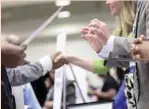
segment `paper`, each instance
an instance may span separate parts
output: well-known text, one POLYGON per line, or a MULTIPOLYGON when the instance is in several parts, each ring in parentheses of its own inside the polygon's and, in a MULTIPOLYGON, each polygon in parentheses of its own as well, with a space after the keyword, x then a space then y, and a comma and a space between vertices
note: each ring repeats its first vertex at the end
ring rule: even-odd
MULTIPOLYGON (((62 91, 65 86, 64 81, 66 75, 65 74, 65 66, 62 66, 62 67, 56 70, 55 73, 55 80, 54 84, 55 82, 54 87, 54 100, 53 109, 61 109, 62 103, 62 91)), ((60 52, 65 53, 66 38, 66 34, 67 33, 63 32, 61 34, 57 36, 57 51, 62 51, 60 52)))
POLYGON ((64 7, 60 7, 51 17, 49 17, 47 21, 46 21, 38 28, 24 41, 21 45, 21 46, 26 45, 27 45, 35 38, 36 38, 39 33, 48 25, 52 22, 59 13, 63 8, 64 7))
POLYGON ((55 45, 57 45, 56 49, 58 49, 55 51, 61 51, 59 52, 65 53, 66 47, 65 49, 66 41, 66 33, 64 31, 59 35, 57 37, 57 44, 55 45))
POLYGON ((85 105, 86 104, 82 105, 76 106, 78 105, 74 106, 76 105, 68 107, 68 109, 112 109, 113 107, 113 103, 106 103, 100 104, 100 101, 99 104, 91 104, 89 103, 85 105))

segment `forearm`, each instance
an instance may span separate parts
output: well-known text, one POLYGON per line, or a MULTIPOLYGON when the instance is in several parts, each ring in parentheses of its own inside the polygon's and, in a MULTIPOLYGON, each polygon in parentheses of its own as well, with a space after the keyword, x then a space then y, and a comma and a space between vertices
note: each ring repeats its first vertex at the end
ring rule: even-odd
POLYGON ((133 59, 131 55, 131 48, 133 43, 135 39, 136 38, 131 39, 123 37, 115 37, 113 47, 112 53, 111 51, 110 54, 108 58, 109 60, 113 60, 118 62, 119 61, 123 61, 128 62, 129 61, 133 61, 133 59))
POLYGON ((96 95, 100 98, 107 99, 113 99, 115 97, 116 93, 117 92, 113 89, 112 89, 107 92, 101 92, 98 94, 96 95))
POLYGON ((25 84, 29 82, 31 82, 37 79, 45 74, 52 69, 52 64, 51 59, 46 56, 46 57, 41 58, 40 60, 36 62, 31 64, 27 64, 22 66, 19 66, 15 68, 7 68, 7 72, 9 80, 11 84, 11 86, 17 86, 25 84), (43 61, 46 60, 48 61, 43 61), (46 64, 43 64, 44 63, 46 64))
POLYGON ((87 70, 91 72, 93 72, 99 74, 106 74, 109 69, 108 67, 104 65, 104 60, 102 59, 91 60, 83 58, 72 56, 70 56, 67 58, 68 62, 69 62, 75 65, 87 70))
POLYGON ((68 62, 80 67, 89 71, 92 72, 94 71, 94 65, 93 60, 91 60, 83 58, 72 56, 70 56, 67 58, 68 62))
POLYGON ((7 72, 9 80, 11 84, 11 86, 17 86, 22 85, 35 80, 39 78, 39 77, 43 75, 43 69, 41 65, 39 64, 41 63, 37 63, 33 64, 30 64, 22 66, 21 66, 14 68, 7 68, 7 72))

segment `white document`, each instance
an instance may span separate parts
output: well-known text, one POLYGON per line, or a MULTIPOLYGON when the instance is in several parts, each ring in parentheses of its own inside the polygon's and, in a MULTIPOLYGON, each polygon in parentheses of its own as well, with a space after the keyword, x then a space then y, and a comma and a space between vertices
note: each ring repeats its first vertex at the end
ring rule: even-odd
POLYGON ((38 28, 24 41, 21 45, 21 46, 26 45, 28 46, 31 41, 36 38, 39 33, 48 25, 52 22, 63 8, 63 6, 61 7, 54 13, 53 14, 53 15, 48 18, 47 21, 46 21, 38 28))
MULTIPOLYGON (((63 84, 65 76, 65 66, 62 66, 62 67, 56 70, 55 74, 55 78, 54 91, 54 100, 53 109, 61 109, 62 101, 62 92, 64 85, 63 84)), ((65 53, 66 38, 66 34, 67 33, 63 32, 61 34, 57 36, 57 51, 62 51, 60 52, 65 53)))
POLYGON ((55 51, 61 51, 59 52, 65 53, 66 51, 66 46, 65 48, 66 42, 66 34, 63 30, 63 32, 57 36, 57 41, 56 48, 57 50, 55 51))
POLYGON ((112 109, 113 108, 113 104, 111 103, 105 103, 103 104, 90 104, 84 105, 74 106, 70 107, 72 106, 68 107, 68 109, 112 109))

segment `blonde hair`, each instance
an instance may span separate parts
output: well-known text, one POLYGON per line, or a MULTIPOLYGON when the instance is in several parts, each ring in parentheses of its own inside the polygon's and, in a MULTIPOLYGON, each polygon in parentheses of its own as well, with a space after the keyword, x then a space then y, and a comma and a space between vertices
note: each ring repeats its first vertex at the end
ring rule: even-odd
POLYGON ((135 18, 136 13, 137 3, 136 1, 121 1, 121 9, 119 19, 120 20, 119 25, 114 31, 113 33, 118 36, 128 36, 132 31, 133 26, 135 18))

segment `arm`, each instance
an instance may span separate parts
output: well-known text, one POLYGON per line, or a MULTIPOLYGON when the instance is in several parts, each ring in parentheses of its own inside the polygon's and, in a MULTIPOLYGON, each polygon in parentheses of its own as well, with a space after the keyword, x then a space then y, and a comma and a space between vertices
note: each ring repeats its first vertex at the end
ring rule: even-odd
POLYGON ((108 99, 112 100, 115 96, 116 94, 116 90, 115 89, 111 89, 106 92, 96 92, 95 96, 96 94, 99 98, 108 99))
MULTIPOLYGON (((146 11, 145 12, 144 16, 140 17, 145 20, 141 20, 144 21, 139 23, 140 27, 138 31, 138 35, 142 35, 141 34, 145 35, 148 40, 149 38, 149 2, 143 2, 145 3, 145 7, 142 9, 146 11), (143 22, 144 24, 145 22, 145 27, 141 26, 143 22), (141 30, 144 29, 143 31, 141 30), (142 31, 141 33, 139 32, 142 31)), ((122 53, 121 57, 123 57, 123 55, 130 57, 127 59, 132 60, 132 57, 128 55, 130 55, 130 50, 131 52, 130 47, 130 43, 131 45, 133 41, 134 43, 134 41, 126 39, 118 39, 120 40, 115 40, 115 43, 118 43, 116 44, 122 48, 123 49, 127 51, 125 51, 127 54, 122 53), (121 47, 122 43, 124 46, 125 47, 121 47)), ((114 52, 113 55, 111 53, 111 57, 114 57, 114 52)), ((139 37, 141 36, 136 36, 139 37)))
POLYGON ((47 71, 51 71, 53 66, 51 58, 48 56, 46 56, 42 58, 38 61, 36 63, 23 65, 24 66, 19 66, 15 68, 7 68, 7 72, 9 80, 11 84, 11 86, 17 86, 22 85, 35 80, 39 78, 39 77, 44 75, 44 73, 45 75, 47 71))
POLYGON ((91 46, 99 55, 101 57, 107 60, 113 60, 118 62, 115 63, 111 65, 114 66, 121 65, 118 61, 125 61, 127 62, 122 62, 122 65, 121 67, 128 67, 128 62, 132 60, 132 58, 130 54, 131 52, 131 46, 132 42, 129 38, 129 41, 127 38, 119 37, 112 36, 112 35, 106 24, 104 22, 97 20, 99 19, 96 19, 92 20, 87 28, 83 28, 81 32, 86 35, 82 36, 88 41, 91 46))
MULTIPOLYGON (((88 59, 78 57, 74 56, 66 55, 66 57, 64 57, 64 60, 65 58, 68 62, 80 67, 89 71, 93 72, 94 70, 93 61, 88 59)), ((63 56, 61 57, 63 58, 63 56)))
POLYGON ((107 60, 106 65, 108 66, 112 66, 125 67, 129 67, 129 61, 133 61, 132 57, 131 56, 131 46, 134 40, 135 39, 131 39, 123 37, 110 36, 110 38, 109 38, 105 48, 104 47, 99 54, 98 52, 99 56, 102 56, 100 55, 104 53, 100 53, 103 51, 106 51, 104 50, 103 49, 107 49, 108 52, 110 52, 108 56, 109 57, 104 57, 108 59, 107 60))
POLYGON ((67 54, 62 54, 58 57, 57 57, 56 61, 58 61, 62 59, 64 59, 70 63, 71 63, 82 68, 87 70, 91 72, 94 72, 100 74, 104 74, 110 69, 104 65, 104 60, 102 59, 91 60, 84 58, 77 57, 75 56, 71 56, 67 54))

